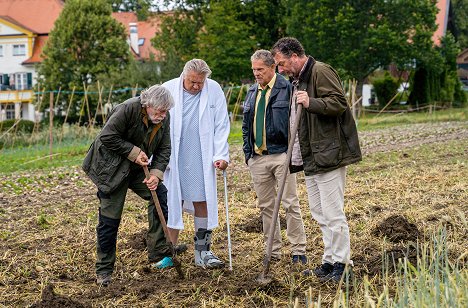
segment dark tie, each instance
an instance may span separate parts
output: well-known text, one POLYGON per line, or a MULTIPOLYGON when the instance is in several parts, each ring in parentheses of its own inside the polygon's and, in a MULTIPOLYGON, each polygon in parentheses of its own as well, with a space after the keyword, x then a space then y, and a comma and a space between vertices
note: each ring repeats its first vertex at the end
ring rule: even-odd
POLYGON ((263 133, 265 114, 265 109, 266 101, 265 96, 267 92, 268 88, 268 86, 263 90, 261 92, 261 96, 259 102, 257 106, 256 119, 256 138, 255 143, 257 147, 261 147, 263 143, 263 133))

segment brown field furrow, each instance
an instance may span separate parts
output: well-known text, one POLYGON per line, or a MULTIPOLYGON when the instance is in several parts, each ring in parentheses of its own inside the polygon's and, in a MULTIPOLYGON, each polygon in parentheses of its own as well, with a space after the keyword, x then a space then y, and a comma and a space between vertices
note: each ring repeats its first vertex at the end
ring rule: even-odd
MULTIPOLYGON (((79 167, 15 172, 11 174, 0 174, 0 307, 24 307, 36 303, 36 307, 111 307, 115 306, 138 307, 282 307, 292 304, 297 296, 303 306, 310 286, 314 301, 320 296, 322 304, 330 305, 335 298, 337 287, 300 274, 305 267, 294 267, 290 262, 289 249, 283 229, 283 260, 272 264, 273 282, 266 286, 257 285, 255 279, 262 269, 263 248, 260 218, 249 172, 244 162, 241 145, 233 145, 231 151, 233 160, 228 170, 228 186, 233 258, 233 273, 226 269, 206 271, 193 266, 192 232, 182 232, 181 241, 189 244, 189 251, 180 256, 186 276, 185 280, 178 280, 174 268, 160 271, 149 268, 145 250, 146 204, 132 193, 128 194, 118 240, 118 255, 113 284, 108 288, 98 289, 94 283, 95 232, 97 203, 95 187, 85 176, 79 167)), ((364 156, 362 163, 348 167, 346 194, 346 211, 350 226, 356 284, 350 291, 350 305, 358 307, 364 303, 361 281, 367 275, 378 290, 382 285, 382 261, 406 258, 413 263, 418 255, 417 244, 429 241, 432 233, 444 225, 447 231, 449 258, 454 262, 465 252, 468 245, 468 204, 468 122, 448 122, 444 123, 406 125, 401 127, 360 133, 364 156)), ((322 244, 318 226, 312 219, 307 206, 307 196, 302 173, 298 177, 298 190, 307 236, 307 253, 312 267, 320 263, 322 244)), ((218 175, 220 226, 215 230, 213 249, 224 260, 228 259, 222 175, 218 175)), ((192 230, 193 224, 190 216, 185 216, 186 229, 192 230)), ((466 268, 466 256, 459 261, 466 268)))

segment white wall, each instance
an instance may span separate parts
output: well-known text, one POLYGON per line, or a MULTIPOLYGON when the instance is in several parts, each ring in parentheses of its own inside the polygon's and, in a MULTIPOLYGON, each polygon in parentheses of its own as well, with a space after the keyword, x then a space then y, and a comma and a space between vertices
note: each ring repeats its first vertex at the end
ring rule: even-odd
POLYGON ((370 106, 371 90, 372 92, 373 86, 370 84, 363 84, 362 93, 362 105, 365 106, 370 106))
POLYGON ((35 121, 35 109, 33 104, 27 103, 23 103, 22 106, 22 119, 33 121, 35 121))
POLYGON ((2 37, 0 40, 0 44, 3 45, 3 57, 0 57, 0 73, 5 74, 17 73, 22 72, 34 72, 34 66, 28 67, 20 64, 29 58, 28 51, 28 42, 27 38, 8 38, 2 37), (24 44, 26 49, 26 54, 23 56, 13 56, 13 45, 17 44, 24 44))

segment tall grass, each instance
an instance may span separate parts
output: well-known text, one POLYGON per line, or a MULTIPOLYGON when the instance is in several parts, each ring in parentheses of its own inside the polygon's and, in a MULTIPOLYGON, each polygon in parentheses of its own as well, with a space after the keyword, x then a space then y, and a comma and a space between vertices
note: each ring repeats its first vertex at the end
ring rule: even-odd
MULTIPOLYGON (((400 308, 413 307, 468 307, 468 270, 466 265, 467 252, 458 257, 456 262, 450 262, 449 255, 450 239, 447 229, 444 227, 432 234, 429 243, 417 244, 417 264, 411 264, 406 258, 395 260, 383 259, 382 277, 374 277, 369 279, 366 275, 360 283, 355 278, 351 281, 341 281, 332 307, 351 307, 351 302, 353 306, 366 307, 396 307, 400 308), (353 301, 349 301, 352 296, 353 301)), ((316 307, 321 307, 321 296, 310 288, 305 294, 305 307, 309 308, 316 307)), ((292 307, 303 307, 297 297, 292 307)))
POLYGON ((52 154, 50 154, 49 134, 49 130, 44 130, 30 134, 19 132, 15 134, 5 134, 2 140, 3 147, 0 151, 0 172, 11 172, 16 170, 37 169, 48 168, 62 166, 75 166, 81 164, 85 154, 92 141, 100 130, 96 128, 91 128, 75 125, 66 125, 62 127, 54 128, 52 132, 53 139, 52 148, 52 154))

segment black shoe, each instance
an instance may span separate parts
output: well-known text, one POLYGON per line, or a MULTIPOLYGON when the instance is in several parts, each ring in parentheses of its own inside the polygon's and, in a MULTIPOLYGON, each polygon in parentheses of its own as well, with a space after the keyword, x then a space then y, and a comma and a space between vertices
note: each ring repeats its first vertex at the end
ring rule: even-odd
POLYGON ((340 282, 340 281, 345 273, 346 276, 345 270, 346 266, 347 265, 342 263, 336 262, 333 266, 333 270, 327 275, 319 279, 323 282, 329 281, 336 282, 340 282))
POLYGON ((307 259, 306 255, 293 255, 292 258, 292 262, 293 264, 297 264, 302 263, 300 264, 306 265, 308 260, 307 259))
POLYGON ((325 277, 326 276, 330 274, 333 270, 333 265, 329 263, 324 263, 312 270, 310 269, 308 269, 302 272, 303 275, 308 276, 312 275, 313 274, 319 278, 325 277))

